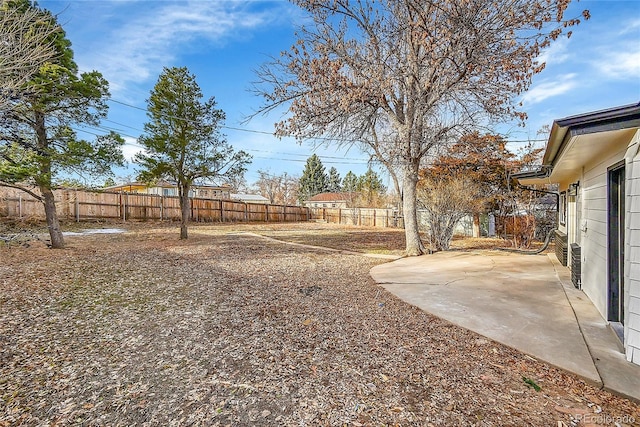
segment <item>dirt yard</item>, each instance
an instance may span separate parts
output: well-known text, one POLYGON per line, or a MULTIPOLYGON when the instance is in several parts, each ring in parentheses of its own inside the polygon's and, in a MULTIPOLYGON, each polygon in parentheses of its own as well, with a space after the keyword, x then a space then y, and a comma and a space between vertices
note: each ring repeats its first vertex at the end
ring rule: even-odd
POLYGON ((67 237, 67 250, 49 250, 41 240, 19 240, 0 246, 0 426, 324 426, 547 426, 593 425, 640 425, 640 407, 520 353, 411 307, 372 283, 368 270, 382 260, 290 245, 245 234, 249 232, 296 242, 371 253, 399 253, 403 246, 402 232, 338 227, 318 224, 266 226, 250 225, 193 225, 189 241, 179 241, 175 225, 117 224, 128 232, 67 237))

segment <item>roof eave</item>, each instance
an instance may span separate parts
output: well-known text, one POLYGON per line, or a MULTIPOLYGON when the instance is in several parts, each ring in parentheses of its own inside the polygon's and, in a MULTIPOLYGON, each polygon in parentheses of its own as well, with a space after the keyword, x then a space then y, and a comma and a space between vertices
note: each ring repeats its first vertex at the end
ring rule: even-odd
POLYGON ((553 167, 556 163, 565 147, 568 140, 573 136, 578 135, 603 131, 614 130, 640 125, 640 101, 639 103, 571 116, 554 121, 543 159, 543 165, 549 167, 553 167))

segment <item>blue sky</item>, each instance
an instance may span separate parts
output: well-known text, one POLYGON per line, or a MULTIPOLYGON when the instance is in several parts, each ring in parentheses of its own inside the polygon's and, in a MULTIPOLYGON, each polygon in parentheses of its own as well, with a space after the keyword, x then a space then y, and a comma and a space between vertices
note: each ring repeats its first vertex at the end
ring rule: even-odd
MULTIPOLYGON (((256 79, 254 71, 271 56, 275 56, 292 45, 296 27, 304 22, 305 15, 290 2, 261 0, 252 1, 88 0, 40 0, 39 5, 57 14, 72 43, 76 61, 82 71, 99 70, 110 83, 112 97, 108 119, 102 126, 119 131, 126 138, 125 155, 130 156, 140 147, 135 144, 146 120, 146 100, 164 66, 187 66, 196 76, 206 98, 213 95, 227 116, 224 132, 233 147, 249 152, 254 158, 246 175, 248 183, 256 181, 258 168, 273 173, 301 174, 307 157, 313 152, 319 154, 327 169, 334 165, 343 177, 350 169, 358 175, 366 171, 368 157, 354 148, 347 152, 329 147, 313 151, 311 145, 299 145, 292 139, 278 139, 272 136, 273 124, 280 116, 257 117, 245 125, 242 121, 262 104, 260 99, 248 90, 256 79)), ((544 125, 550 125, 553 120, 575 114, 633 103, 640 101, 640 0, 596 0, 575 2, 570 6, 569 15, 578 17, 583 9, 590 9, 592 18, 576 27, 571 38, 559 41, 542 54, 548 65, 543 72, 535 77, 532 87, 521 98, 529 119, 525 128, 506 123, 497 130, 508 135, 514 150, 521 140, 546 138, 535 134, 544 125)), ((135 165, 115 172, 119 178, 135 178, 135 165)), ((99 129, 88 129, 89 132, 104 133, 99 129)))

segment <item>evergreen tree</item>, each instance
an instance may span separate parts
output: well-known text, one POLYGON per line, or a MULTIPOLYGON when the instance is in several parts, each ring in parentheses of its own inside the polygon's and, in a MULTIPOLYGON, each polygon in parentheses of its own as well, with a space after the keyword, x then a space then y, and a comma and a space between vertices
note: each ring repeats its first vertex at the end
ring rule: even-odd
POLYGON ((365 174, 361 175, 358 179, 357 186, 357 190, 363 192, 384 193, 386 190, 386 188, 382 182, 382 180, 376 172, 369 168, 365 174))
POLYGON ((48 13, 35 7, 28 7, 27 3, 17 8, 15 3, 12 4, 5 0, 0 2, 0 111, 11 110, 14 103, 25 95, 25 84, 39 71, 40 67, 56 56, 56 49, 52 41, 55 33, 59 30, 55 21, 51 19, 48 13))
POLYGON ((335 167, 331 167, 329 171, 327 187, 327 192, 338 193, 341 191, 341 179, 339 173, 335 167))
POLYGON ((353 193, 358 191, 358 177, 350 170, 345 176, 342 182, 342 186, 341 191, 347 193, 353 193))
MULTIPOLYGON (((108 83, 98 71, 80 73, 74 60, 70 42, 54 16, 47 11, 41 9, 42 18, 50 21, 50 27, 56 29, 47 37, 46 44, 55 50, 55 55, 37 69, 19 89, 21 96, 9 100, 10 107, 0 113, 0 185, 17 188, 28 193, 43 203, 52 248, 64 248, 64 240, 57 215, 53 191, 55 180, 63 172, 80 172, 94 176, 111 174, 111 164, 124 164, 121 148, 124 141, 119 135, 112 133, 98 137, 93 141, 78 139, 75 129, 79 126, 97 126, 107 113, 108 83), (32 190, 33 186, 38 187, 39 193, 32 190)), ((16 13, 26 13, 38 9, 36 5, 28 0, 13 0, 0 2, 2 10, 10 8, 16 13)))
POLYGON ((143 167, 139 177, 148 182, 159 179, 170 179, 177 182, 182 216, 180 238, 185 240, 188 236, 187 228, 190 215, 189 200, 189 190, 197 179, 228 179, 242 175, 246 169, 246 164, 250 162, 250 156, 243 151, 235 152, 220 132, 220 128, 225 116, 224 112, 216 107, 216 102, 213 97, 203 102, 203 94, 193 75, 184 67, 164 68, 152 92, 148 102, 148 113, 149 121, 144 126, 145 134, 138 139, 139 143, 145 147, 145 152, 137 154, 135 162, 143 167))
POLYGON ((325 172, 325 168, 320 159, 315 153, 307 159, 305 168, 299 182, 298 199, 301 203, 316 195, 328 191, 328 177, 325 172))
POLYGON ((383 184, 381 179, 376 172, 369 168, 366 173, 358 178, 358 190, 367 206, 371 206, 375 205, 377 200, 386 192, 386 188, 383 184))

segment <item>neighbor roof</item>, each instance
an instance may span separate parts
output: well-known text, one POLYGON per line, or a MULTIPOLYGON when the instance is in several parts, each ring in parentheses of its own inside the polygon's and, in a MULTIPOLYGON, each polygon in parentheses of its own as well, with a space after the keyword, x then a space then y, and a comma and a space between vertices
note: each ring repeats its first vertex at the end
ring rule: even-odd
POLYGON ((341 201, 346 201, 352 197, 352 193, 338 193, 327 192, 323 193, 320 193, 308 199, 308 201, 318 202, 341 201))
POLYGON ((246 201, 269 201, 269 199, 261 195, 253 194, 235 193, 231 193, 230 196, 233 199, 243 200, 246 201))

